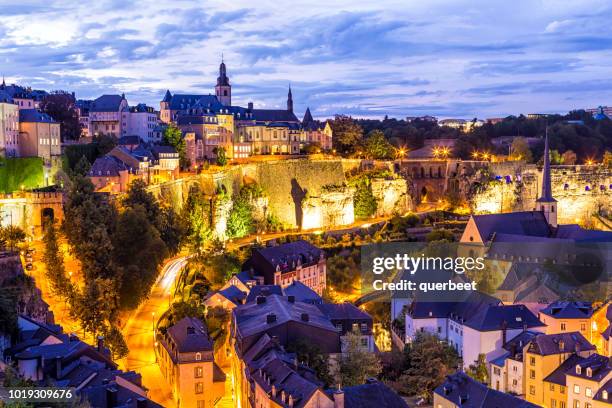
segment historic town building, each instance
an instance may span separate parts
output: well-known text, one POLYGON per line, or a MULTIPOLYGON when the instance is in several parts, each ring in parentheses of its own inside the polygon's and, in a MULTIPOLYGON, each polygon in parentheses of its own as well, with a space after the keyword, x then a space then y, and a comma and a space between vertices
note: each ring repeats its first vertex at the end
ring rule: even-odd
POLYGON ((160 120, 165 123, 175 123, 184 133, 187 144, 188 157, 194 167, 199 162, 216 158, 216 149, 223 148, 230 159, 243 159, 252 155, 265 154, 300 154, 309 146, 323 150, 332 150, 332 130, 328 122, 315 121, 309 109, 305 112, 304 119, 300 121, 294 113, 294 103, 291 87, 288 91, 286 105, 286 109, 256 109, 251 102, 245 107, 231 105, 231 87, 225 63, 221 62, 214 95, 180 94, 173 94, 168 90, 160 104, 160 120))

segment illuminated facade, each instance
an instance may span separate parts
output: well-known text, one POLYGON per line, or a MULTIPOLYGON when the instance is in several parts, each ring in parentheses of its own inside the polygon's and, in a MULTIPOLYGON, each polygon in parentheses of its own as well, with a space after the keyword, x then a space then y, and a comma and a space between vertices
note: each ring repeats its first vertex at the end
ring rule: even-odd
POLYGON ((215 159, 217 149, 224 148, 228 159, 245 159, 252 155, 267 154, 297 155, 304 152, 311 145, 315 151, 332 150, 332 129, 328 122, 322 122, 314 120, 308 108, 302 122, 297 118, 293 110, 293 97, 291 89, 288 90, 286 109, 255 109, 251 102, 246 108, 231 105, 231 86, 224 61, 220 66, 214 95, 173 94, 168 90, 160 104, 160 120, 165 123, 174 123, 186 134, 191 163, 195 166, 198 162, 215 159))

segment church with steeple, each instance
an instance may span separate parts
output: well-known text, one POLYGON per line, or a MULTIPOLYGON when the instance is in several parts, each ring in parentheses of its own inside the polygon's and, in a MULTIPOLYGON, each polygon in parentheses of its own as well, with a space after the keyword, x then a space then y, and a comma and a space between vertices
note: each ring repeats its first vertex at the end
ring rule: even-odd
POLYGON ((469 220, 463 233, 460 242, 464 244, 489 247, 494 244, 505 243, 527 244, 535 242, 539 243, 572 242, 612 242, 612 232, 585 229, 576 224, 558 224, 558 204, 552 193, 552 187, 550 157, 548 135, 546 134, 544 142, 544 150, 541 191, 533 211, 527 211, 492 214, 472 215, 469 220))
POLYGON ((301 122, 294 112, 293 90, 289 84, 285 109, 259 109, 251 101, 245 107, 232 104, 232 90, 226 64, 223 57, 219 67, 219 72, 213 94, 172 94, 168 89, 160 103, 160 118, 163 123, 175 123, 183 132, 186 138, 191 161, 195 166, 199 162, 215 159, 217 148, 223 147, 229 159, 243 159, 252 155, 269 154, 297 155, 313 149, 323 151, 332 150, 332 132, 330 124, 326 121, 318 121, 313 118, 308 107, 301 122))

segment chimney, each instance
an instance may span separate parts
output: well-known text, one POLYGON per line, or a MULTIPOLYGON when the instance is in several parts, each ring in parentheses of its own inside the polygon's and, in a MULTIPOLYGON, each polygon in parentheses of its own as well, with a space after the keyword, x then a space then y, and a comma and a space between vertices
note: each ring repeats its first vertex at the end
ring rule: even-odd
POLYGON ((253 102, 248 102, 248 108, 249 110, 253 110, 253 102))
POLYGON ((293 295, 289 295, 288 298, 288 302, 291 303, 295 303, 295 296, 293 295))
POLYGON ((256 300, 256 304, 260 305, 266 303, 266 297, 264 296, 257 296, 256 300))
POLYGON ((61 356, 57 356, 55 357, 56 367, 56 379, 59 380, 61 379, 62 365, 62 358, 61 356))
POLYGON ((271 394, 274 399, 276 396, 276 389, 275 385, 272 385, 271 388, 271 394))
POLYGON ((309 320, 309 314, 307 313, 302 313, 301 316, 301 320, 305 322, 308 322, 309 320))
POLYGON ((507 322, 504 320, 501 325, 502 333, 502 346, 506 344, 507 342, 507 322))
POLYGON ((108 387, 110 388, 106 388, 106 402, 107 400, 106 408, 115 408, 117 405, 117 396, 118 392, 116 388, 114 387, 108 387))
POLYGON ((147 399, 143 397, 141 397, 137 399, 137 401, 136 408, 146 408, 148 404, 147 403, 147 399))
POLYGON ((339 384, 336 390, 335 390, 333 394, 334 404, 334 408, 343 408, 345 407, 344 400, 344 391, 340 388, 339 384))
POLYGON ((101 335, 97 337, 97 351, 101 353, 105 352, 104 351, 104 336, 101 335))
POLYGON ((267 323, 270 324, 275 323, 277 319, 276 316, 276 314, 272 313, 271 313, 267 315, 267 323))

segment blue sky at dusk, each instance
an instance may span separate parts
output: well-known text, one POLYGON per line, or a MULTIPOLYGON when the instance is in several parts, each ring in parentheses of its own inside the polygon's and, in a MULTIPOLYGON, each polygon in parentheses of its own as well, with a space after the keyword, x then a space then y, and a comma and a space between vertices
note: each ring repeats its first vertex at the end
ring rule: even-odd
POLYGON ((60 89, 75 91, 78 98, 94 98, 104 93, 125 93, 131 105, 142 101, 157 107, 167 87, 173 92, 212 93, 221 56, 225 56, 235 104, 245 105, 250 101, 262 108, 284 107, 289 82, 293 89, 296 111, 300 114, 309 105, 315 116, 326 117, 339 112, 364 117, 430 115, 445 117, 484 118, 531 112, 565 112, 571 109, 612 104, 612 0, 555 1, 547 0, 468 0, 464 1, 430 0, 327 1, 313 0, 209 1, 135 2, 120 0, 88 2, 58 1, 33 2, 0 0, 0 73, 6 75, 7 81, 49 90, 60 89))

